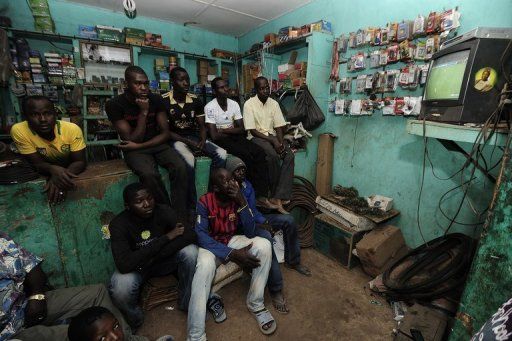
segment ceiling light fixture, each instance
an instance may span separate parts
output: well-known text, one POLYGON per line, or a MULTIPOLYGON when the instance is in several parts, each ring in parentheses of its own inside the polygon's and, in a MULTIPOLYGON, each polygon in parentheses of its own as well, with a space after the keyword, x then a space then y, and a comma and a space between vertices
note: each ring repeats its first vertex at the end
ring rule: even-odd
POLYGON ((134 0, 123 0, 123 4, 126 16, 131 19, 134 19, 136 16, 136 5, 134 0))

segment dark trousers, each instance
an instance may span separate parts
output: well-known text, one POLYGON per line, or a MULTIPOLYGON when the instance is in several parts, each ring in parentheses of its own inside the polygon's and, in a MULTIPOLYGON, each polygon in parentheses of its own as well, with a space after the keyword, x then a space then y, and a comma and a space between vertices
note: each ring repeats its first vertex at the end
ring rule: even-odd
MULTIPOLYGON (((282 230, 285 249, 285 262, 290 265, 295 265, 300 264, 300 246, 298 238, 298 233, 297 226, 294 220, 293 216, 280 214, 268 214, 264 216, 269 224, 276 230, 282 230)), ((273 248, 272 249, 272 261, 267 284, 269 291, 274 292, 282 291, 283 286, 283 279, 279 264, 273 248)), ((256 235, 266 239, 273 243, 273 238, 269 231, 257 227, 256 231, 256 235)))
POLYGON ((225 149, 229 153, 241 159, 246 164, 247 172, 247 177, 253 186, 257 196, 268 197, 269 193, 269 175, 265 151, 258 145, 248 140, 244 136, 238 135, 234 135, 214 141, 215 143, 225 149))
POLYGON ((178 153, 167 144, 163 144, 159 146, 127 152, 125 152, 125 160, 127 164, 139 177, 141 182, 149 188, 154 196, 157 203, 169 205, 175 209, 178 215, 178 220, 187 219, 186 214, 188 210, 185 198, 187 197, 187 187, 188 181, 187 168, 185 163, 178 153), (171 190, 171 194, 170 201, 157 166, 165 168, 168 172, 171 190))
POLYGON ((69 320, 85 309, 94 306, 101 306, 111 311, 120 323, 125 335, 125 340, 147 340, 144 336, 133 336, 130 328, 119 311, 113 304, 110 298, 107 290, 103 284, 85 286, 59 289, 50 291, 46 293, 47 311, 47 317, 38 325, 22 330, 12 337, 16 339, 27 340, 50 341, 63 341, 68 340, 67 335, 69 320))
POLYGON ((287 147, 283 158, 280 157, 275 150, 272 144, 266 140, 255 137, 254 136, 251 141, 261 147, 265 151, 267 163, 269 171, 269 176, 271 196, 273 198, 286 200, 290 200, 292 191, 294 171, 294 153, 287 147))

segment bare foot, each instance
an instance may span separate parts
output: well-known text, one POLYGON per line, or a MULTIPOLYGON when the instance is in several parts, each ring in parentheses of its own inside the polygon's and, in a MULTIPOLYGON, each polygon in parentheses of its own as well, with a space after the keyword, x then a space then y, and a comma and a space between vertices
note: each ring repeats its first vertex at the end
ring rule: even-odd
POLYGON ((287 306, 286 301, 282 292, 283 291, 281 291, 274 293, 270 292, 270 294, 274 308, 280 313, 283 314, 288 314, 289 310, 287 306))

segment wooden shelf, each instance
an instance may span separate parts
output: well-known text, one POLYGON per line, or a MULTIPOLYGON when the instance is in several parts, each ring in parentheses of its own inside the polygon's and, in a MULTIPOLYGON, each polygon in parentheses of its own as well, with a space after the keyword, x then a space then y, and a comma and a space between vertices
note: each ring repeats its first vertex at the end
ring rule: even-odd
POLYGON ((262 51, 270 54, 279 55, 283 54, 290 51, 302 48, 307 46, 308 44, 307 38, 313 34, 311 33, 307 34, 298 38, 288 40, 288 41, 275 45, 269 47, 264 49, 260 49, 256 51, 244 53, 241 57, 241 59, 246 58, 254 58, 257 54, 257 53, 262 51))
MULTIPOLYGON (((471 127, 437 122, 429 121, 425 121, 425 136, 438 139, 447 140, 458 142, 474 143, 481 130, 479 127, 471 127)), ((424 120, 408 120, 407 123, 406 129, 408 133, 413 135, 424 136, 424 120)), ((507 129, 499 129, 491 138, 490 140, 486 142, 488 145, 505 146, 508 132, 507 129)), ((482 138, 482 143, 485 141, 482 138)))

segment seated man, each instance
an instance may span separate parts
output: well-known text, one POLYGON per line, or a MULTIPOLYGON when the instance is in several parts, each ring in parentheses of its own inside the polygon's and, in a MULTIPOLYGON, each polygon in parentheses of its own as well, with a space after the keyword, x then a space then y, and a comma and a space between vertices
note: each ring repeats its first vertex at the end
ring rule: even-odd
MULTIPOLYGON (((298 238, 297 226, 293 217, 289 214, 261 214, 256 207, 254 190, 251 184, 246 178, 246 167, 244 163, 240 158, 232 157, 227 160, 226 168, 238 183, 248 203, 249 207, 253 211, 256 224, 263 225, 268 225, 274 230, 282 230, 285 249, 285 266, 295 270, 301 274, 307 276, 311 276, 309 269, 302 265, 300 261, 300 246, 298 238)), ((282 293, 283 284, 283 280, 277 257, 273 251, 272 263, 267 284, 275 308, 282 313, 286 313, 289 311, 282 293)), ((273 243, 272 235, 265 229, 258 228, 258 235, 267 239, 273 243)))
POLYGON ((32 254, 17 244, 6 235, 0 232, 0 291, 0 340, 18 339, 23 340, 54 341, 66 339, 68 328, 68 321, 82 310, 92 306, 100 306, 110 310, 119 322, 120 326, 127 340, 148 340, 144 337, 133 336, 128 325, 113 304, 104 285, 93 285, 53 290, 48 290, 47 278, 41 267, 42 259, 32 254))
POLYGON ((149 188, 157 203, 171 205, 180 215, 180 221, 185 222, 186 205, 183 199, 187 194, 187 177, 185 164, 178 154, 168 145, 169 129, 167 121, 166 110, 161 97, 149 92, 149 81, 147 76, 141 68, 136 66, 130 66, 125 70, 126 92, 107 102, 106 111, 109 118, 122 140, 118 147, 123 150, 126 163, 139 177, 141 182, 149 188), (158 164, 168 170, 171 189, 171 200, 170 200, 158 170, 158 164))
MULTIPOLYGON (((190 84, 190 79, 186 70, 181 67, 176 67, 171 70, 170 75, 173 90, 163 95, 164 101, 167 111, 170 128, 171 145, 181 156, 185 160, 188 171, 188 193, 182 198, 187 198, 186 202, 189 207, 195 207, 197 198, 195 183, 195 161, 194 152, 203 152, 212 159, 212 169, 224 167, 227 156, 227 152, 223 149, 210 141, 207 140, 207 132, 205 124, 204 110, 204 106, 200 99, 193 94, 188 93, 190 84)), ((195 209, 191 213, 195 214, 195 209)))
POLYGON ((227 152, 240 158, 248 165, 248 176, 254 184, 254 188, 258 197, 258 204, 267 208, 271 208, 278 209, 279 207, 270 203, 267 197, 269 193, 268 180, 268 170, 265 153, 263 149, 251 141, 247 140, 242 117, 239 105, 234 101, 227 98, 229 89, 226 81, 220 77, 218 77, 212 80, 211 84, 216 97, 205 106, 205 120, 211 137, 214 142, 226 150, 227 152))
POLYGON ((257 237, 254 216, 238 186, 226 169, 217 169, 212 172, 211 183, 213 192, 209 192, 201 197, 198 203, 197 210, 196 232, 198 236, 199 249, 196 270, 192 286, 194 294, 191 298, 188 319, 188 340, 206 340, 205 325, 206 304, 217 267, 220 262, 232 261, 244 268, 252 269, 252 277, 246 301, 247 307, 257 320, 260 329, 263 334, 272 334, 276 329, 276 322, 269 311, 264 307, 264 291, 271 263, 272 252, 270 242, 263 238, 257 237), (237 235, 237 229, 244 234, 237 235), (193 310, 197 315, 192 314, 193 310))
MULTIPOLYGON (((110 310, 100 306, 93 306, 82 311, 71 320, 68 330, 68 335, 69 341, 93 341, 102 340, 123 341, 128 340, 121 328, 120 323, 110 310)), ((167 335, 159 338, 155 341, 173 341, 172 336, 167 335)))
POLYGON ((64 201, 67 191, 75 187, 74 178, 86 169, 85 145, 81 129, 74 123, 58 120, 54 104, 45 96, 31 96, 24 99, 22 108, 26 121, 15 124, 11 129, 11 136, 19 151, 40 174, 48 176, 45 190, 50 203, 58 203, 64 201))
POLYGON ((249 139, 264 149, 267 159, 269 173, 271 196, 270 202, 280 207, 279 211, 284 214, 288 213, 281 206, 290 201, 292 189, 294 170, 294 154, 284 142, 283 137, 285 132, 284 130, 287 124, 277 102, 269 97, 270 88, 267 79, 263 77, 258 77, 254 82, 256 90, 256 95, 245 102, 244 107, 244 122, 245 128, 249 133, 249 139))
POLYGON ((137 329, 143 322, 143 312, 138 303, 141 289, 145 281, 151 277, 162 276, 177 272, 178 281, 179 307, 183 311, 187 310, 191 293, 191 286, 196 266, 197 246, 193 244, 196 240, 196 235, 193 230, 176 222, 176 216, 173 210, 165 205, 155 205, 155 200, 147 187, 139 182, 128 185, 124 190, 123 195, 126 209, 115 217, 109 225, 112 254, 117 268, 112 277, 109 289, 113 300, 117 307, 122 311, 131 327, 137 329))

